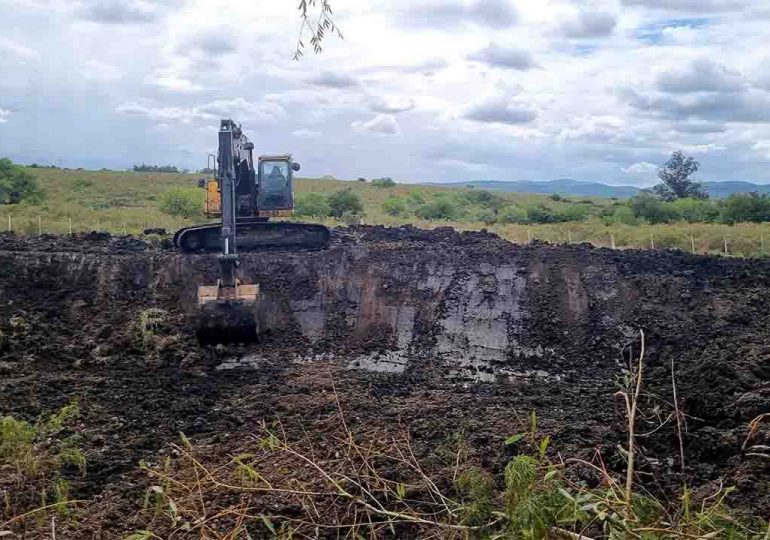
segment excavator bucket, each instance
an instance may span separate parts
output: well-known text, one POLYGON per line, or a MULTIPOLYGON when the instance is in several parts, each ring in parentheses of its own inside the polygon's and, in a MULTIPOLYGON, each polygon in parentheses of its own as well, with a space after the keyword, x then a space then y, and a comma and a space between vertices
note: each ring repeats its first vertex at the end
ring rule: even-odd
POLYGON ((259 309, 261 297, 258 284, 238 284, 234 287, 210 286, 199 286, 198 291, 198 306, 196 334, 200 342, 206 344, 229 343, 245 343, 257 341, 260 331, 260 316, 259 309))

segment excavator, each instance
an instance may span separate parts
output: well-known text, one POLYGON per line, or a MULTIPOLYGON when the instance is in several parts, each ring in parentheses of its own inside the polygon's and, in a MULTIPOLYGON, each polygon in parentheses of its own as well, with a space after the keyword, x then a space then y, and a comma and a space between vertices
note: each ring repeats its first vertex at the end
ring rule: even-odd
POLYGON ((300 170, 300 164, 293 161, 291 154, 259 156, 255 167, 253 155, 254 145, 242 131, 241 126, 229 118, 220 121, 216 178, 199 180, 198 185, 206 190, 205 215, 209 218, 217 218, 217 222, 182 228, 174 234, 174 245, 183 252, 205 252, 218 251, 218 279, 216 284, 199 286, 197 296, 197 322, 196 335, 202 343, 248 342, 257 341, 264 330, 260 322, 264 318, 263 305, 259 284, 248 284, 241 281, 238 270, 240 262, 238 252, 280 248, 301 249, 322 249, 329 244, 330 230, 323 225, 281 221, 269 221, 270 218, 289 218, 294 208, 293 185, 293 173, 300 170))

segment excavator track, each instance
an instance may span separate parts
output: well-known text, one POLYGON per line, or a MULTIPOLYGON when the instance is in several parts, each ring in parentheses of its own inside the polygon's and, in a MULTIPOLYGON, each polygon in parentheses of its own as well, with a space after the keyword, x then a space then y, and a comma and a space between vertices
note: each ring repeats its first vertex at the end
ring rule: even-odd
MULTIPOLYGON (((237 219, 236 226, 236 232, 237 250, 242 251, 252 251, 281 248, 306 249, 324 249, 330 241, 330 232, 328 228, 319 224, 312 224, 288 222, 272 222, 257 218, 237 219)), ((181 228, 174 236, 174 246, 184 252, 196 252, 217 251, 221 250, 221 224, 207 224, 181 228)))

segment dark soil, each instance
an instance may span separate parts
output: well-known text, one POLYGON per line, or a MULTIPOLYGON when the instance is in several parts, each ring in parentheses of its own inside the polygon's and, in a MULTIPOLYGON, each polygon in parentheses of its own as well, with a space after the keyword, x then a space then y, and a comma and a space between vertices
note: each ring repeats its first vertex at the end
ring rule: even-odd
MULTIPOLYGON (((323 252, 278 251, 243 255, 243 279, 260 283, 272 315, 271 333, 255 345, 198 346, 192 325, 197 285, 216 282, 214 255, 185 255, 132 238, 94 234, 71 237, 0 237, 0 413, 33 421, 77 398, 82 412, 78 425, 89 466, 85 478, 69 472, 75 498, 93 501, 76 529, 62 529, 62 538, 114 538, 147 525, 138 511, 148 481, 138 468, 139 460, 156 462, 181 433, 224 454, 236 453, 262 420, 280 419, 287 425, 322 435, 337 411, 332 382, 352 431, 407 431, 425 457, 451 435, 463 432, 475 462, 497 475, 516 449, 502 445, 505 438, 526 428, 530 411, 538 411, 542 433, 552 436, 551 452, 588 458, 598 449, 611 468, 624 469, 616 447, 626 439, 622 402, 615 396, 623 367, 639 353, 639 329, 646 335, 645 389, 656 398, 645 398, 642 431, 655 430, 654 406, 667 424, 641 440, 643 483, 660 496, 674 498, 681 480, 675 424, 671 417, 673 361, 680 406, 688 416, 684 443, 688 482, 701 487, 719 481, 738 487, 729 500, 734 507, 767 517, 770 513, 770 460, 748 457, 742 449, 749 421, 770 409, 770 263, 766 261, 694 256, 680 252, 616 251, 588 246, 515 246, 489 233, 362 226, 334 231, 332 246, 323 252), (144 339, 136 325, 141 311, 159 308, 167 314, 144 339)), ((752 444, 770 444, 768 433, 753 434, 752 444)))

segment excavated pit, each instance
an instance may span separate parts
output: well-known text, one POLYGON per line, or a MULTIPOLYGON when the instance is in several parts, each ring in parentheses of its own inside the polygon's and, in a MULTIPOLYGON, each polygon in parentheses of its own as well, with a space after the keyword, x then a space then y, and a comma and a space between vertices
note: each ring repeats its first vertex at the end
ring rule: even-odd
MULTIPOLYGON (((733 503, 754 512, 770 512, 768 461, 745 456, 741 449, 750 419, 770 410, 770 262, 697 256, 676 252, 618 251, 579 246, 516 246, 490 234, 404 228, 359 227, 335 231, 330 249, 314 252, 276 251, 242 254, 241 274, 245 282, 259 283, 270 316, 263 322, 271 331, 261 344, 200 347, 191 324, 198 286, 216 282, 216 255, 185 255, 135 240, 94 234, 72 238, 0 236, 0 328, 4 333, 0 364, 0 413, 32 419, 77 397, 81 404, 90 476, 75 483, 78 496, 87 498, 137 490, 135 471, 138 461, 154 455, 181 431, 194 438, 248 430, 262 420, 279 416, 310 426, 330 413, 330 383, 351 415, 351 426, 404 426, 427 445, 462 430, 483 465, 496 473, 510 454, 501 444, 505 437, 521 430, 521 419, 534 409, 561 454, 587 455, 598 449, 613 467, 623 468, 615 447, 625 439, 623 409, 614 393, 630 356, 638 354, 639 330, 646 334, 646 389, 672 402, 671 365, 673 360, 681 406, 688 417, 685 450, 690 475, 702 485, 720 479, 738 487, 733 503), (146 309, 161 309, 161 318, 143 332, 136 327, 146 309)), ((656 477, 656 486, 677 486, 675 432, 670 422, 644 441, 643 468, 656 477)), ((130 528, 130 507, 101 514, 96 527, 130 528)))

